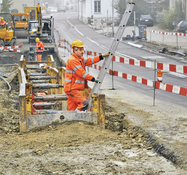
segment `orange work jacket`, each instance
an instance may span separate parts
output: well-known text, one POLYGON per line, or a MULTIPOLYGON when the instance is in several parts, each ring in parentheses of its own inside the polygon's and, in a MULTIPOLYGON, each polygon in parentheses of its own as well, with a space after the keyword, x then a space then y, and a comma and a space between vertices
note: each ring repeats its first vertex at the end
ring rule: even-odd
POLYGON ((44 49, 44 44, 40 41, 36 43, 36 47, 37 55, 40 51, 42 53, 44 49), (40 47, 41 47, 41 49, 37 49, 40 47))
POLYGON ((72 90, 84 90, 85 86, 85 80, 87 80, 91 81, 93 77, 93 76, 86 72, 85 70, 85 66, 86 66, 99 62, 100 60, 99 56, 97 56, 93 58, 89 58, 85 59, 84 57, 78 58, 76 54, 75 53, 71 53, 73 54, 68 58, 66 65, 65 80, 64 86, 64 90, 65 92, 69 92, 72 90))
POLYGON ((0 25, 4 26, 6 23, 4 20, 1 20, 0 23, 0 25))

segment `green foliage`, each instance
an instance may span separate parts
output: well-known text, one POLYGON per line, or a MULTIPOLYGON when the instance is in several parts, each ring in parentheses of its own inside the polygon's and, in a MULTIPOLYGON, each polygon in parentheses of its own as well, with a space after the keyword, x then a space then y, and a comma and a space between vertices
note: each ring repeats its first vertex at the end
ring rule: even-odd
POLYGON ((1 12, 4 13, 10 13, 10 7, 11 7, 13 3, 12 0, 3 0, 1 8, 1 12))
MULTIPOLYGON (((136 12, 136 17, 139 21, 141 15, 145 15, 150 14, 153 18, 154 21, 155 19, 156 11, 162 11, 164 9, 168 9, 169 7, 169 0, 166 0, 160 3, 157 0, 156 2, 152 4, 153 3, 147 3, 146 0, 133 0, 133 1, 135 4, 135 6, 133 10, 134 11, 136 12)), ((116 0, 114 7, 119 15, 120 21, 124 13, 126 8, 126 3, 127 5, 128 1, 125 0, 118 0, 117 2, 116 0)), ((131 14, 127 25, 132 25, 134 20, 134 16, 135 15, 131 14)))
POLYGON ((168 11, 166 11, 158 16, 159 24, 160 27, 164 29, 173 30, 176 24, 178 24, 180 21, 185 19, 185 14, 182 8, 182 2, 176 2, 175 8, 168 11))

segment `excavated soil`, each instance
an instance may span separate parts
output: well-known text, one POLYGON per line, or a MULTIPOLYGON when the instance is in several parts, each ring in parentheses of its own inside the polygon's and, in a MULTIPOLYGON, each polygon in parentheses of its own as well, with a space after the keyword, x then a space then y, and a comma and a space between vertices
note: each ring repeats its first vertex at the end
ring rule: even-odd
MULTIPOLYGON (((24 133, 19 133, 19 85, 17 71, 17 66, 9 66, 7 67, 1 67, 2 72, 7 76, 6 80, 10 83, 11 91, 8 93, 8 87, 0 78, 0 174, 4 175, 21 174, 26 174, 30 175, 37 174, 53 175, 66 174, 97 174, 105 174, 109 175, 118 174, 175 174, 186 174, 185 167, 179 156, 164 146, 160 140, 153 135, 142 128, 142 127, 128 118, 129 113, 140 117, 144 116, 145 118, 153 115, 142 110, 137 110, 132 106, 114 99, 106 97, 106 102, 105 113, 106 111, 105 129, 95 125, 84 122, 78 122, 54 123, 51 125, 34 129, 24 133)), ((20 55, 13 54, 14 58, 5 62, 4 57, 0 57, 1 64, 19 63, 20 55)), ((62 65, 58 58, 58 54, 54 55, 57 67, 62 65)), ((22 53, 27 54, 24 50, 22 53)))
MULTIPOLYGON (((106 97, 106 128, 103 129, 96 125, 94 125, 84 122, 68 122, 60 124, 56 123, 51 125, 39 128, 23 133, 19 133, 19 117, 18 82, 18 78, 16 74, 15 77, 10 83, 13 90, 9 92, 0 93, 0 141, 0 174, 4 175, 11 174, 26 174, 30 175, 35 174, 91 174, 172 174, 185 174, 185 170, 181 169, 178 163, 170 161, 158 154, 154 150, 155 142, 150 142, 150 134, 145 132, 141 127, 137 126, 127 118, 126 113, 119 113, 118 108, 114 107, 117 105, 123 105, 119 102, 115 101, 115 106, 112 105, 113 101, 106 97)), ((6 85, 1 82, 1 86, 3 90, 7 89, 6 85)), ((176 161, 178 160, 174 157, 176 161)))

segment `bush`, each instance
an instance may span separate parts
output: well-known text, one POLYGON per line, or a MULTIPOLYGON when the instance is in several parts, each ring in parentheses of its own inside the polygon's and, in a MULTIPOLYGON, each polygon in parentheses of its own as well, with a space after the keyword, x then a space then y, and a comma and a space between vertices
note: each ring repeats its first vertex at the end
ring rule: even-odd
POLYGON ((173 30, 175 27, 180 21, 185 19, 185 13, 183 11, 182 7, 182 3, 180 2, 176 2, 175 8, 168 11, 163 12, 158 15, 159 26, 164 29, 173 30))

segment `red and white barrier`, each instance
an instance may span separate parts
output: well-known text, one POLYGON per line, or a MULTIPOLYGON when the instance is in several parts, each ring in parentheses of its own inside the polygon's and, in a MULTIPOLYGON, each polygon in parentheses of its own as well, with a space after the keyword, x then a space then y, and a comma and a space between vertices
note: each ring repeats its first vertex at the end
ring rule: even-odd
POLYGON ((17 48, 21 48, 23 46, 21 45, 17 46, 4 46, 6 47, 0 46, 1 51, 2 50, 7 50, 13 52, 20 52, 20 50, 15 49, 17 48))
MULTIPOLYGON (((122 78, 139 83, 145 85, 152 87, 154 87, 154 81, 143 78, 133 75, 125 73, 124 73, 117 71, 113 71, 111 69, 107 70, 107 72, 108 74, 116 76, 122 78)), ((155 88, 158 89, 174 93, 179 94, 185 96, 187 96, 187 88, 174 85, 167 84, 159 82, 155 82, 155 88)), ((92 68, 100 70, 101 68, 101 66, 95 64, 91 66, 92 68)))
MULTIPOLYGON (((154 62, 150 61, 140 60, 135 60, 130 58, 126 58, 117 56, 113 56, 112 62, 113 61, 115 61, 121 63, 133 65, 143 67, 154 69, 154 62)), ((187 66, 182 65, 178 65, 163 63, 158 63, 157 61, 156 65, 156 69, 160 69, 160 70, 173 72, 187 74, 187 66)), ((101 53, 94 52, 90 51, 87 51, 87 54, 93 56, 101 55, 101 53)), ((85 52, 86 54, 86 51, 85 52)))
MULTIPOLYGON (((143 78, 133 75, 117 71, 113 71, 110 69, 108 69, 107 72, 108 74, 116 76, 132 81, 142 84, 152 87, 154 87, 154 81, 143 78)), ((117 56, 113 56, 113 59, 111 60, 122 63, 127 64, 143 67, 150 68, 154 69, 154 62, 141 60, 135 60, 130 58, 126 58, 117 56)), ((174 93, 182 95, 187 96, 187 88, 174 85, 167 84, 160 82, 155 82, 155 88, 158 89, 174 93)), ((167 71, 175 72, 180 73, 187 74, 187 66, 170 64, 164 63, 156 63, 156 68, 160 70, 167 71)), ((85 54, 92 56, 97 56, 103 54, 101 53, 90 51, 84 51, 85 54)), ((90 66, 91 67, 98 70, 101 70, 101 66, 95 64, 90 66)), ((70 50, 65 46, 60 46, 60 43, 59 46, 60 47, 67 49, 70 53, 70 50)), ((59 41, 66 42, 70 45, 70 43, 66 40, 61 40, 59 41)))
MULTIPOLYGON (((126 58, 117 56, 113 56, 113 59, 111 60, 122 63, 127 64, 143 67, 154 69, 154 62, 150 61, 140 60, 135 60, 131 58, 126 58)), ((161 63, 157 62, 156 65, 156 69, 159 69, 165 71, 174 72, 178 73, 187 74, 187 66, 181 65, 177 65, 165 63, 161 63)), ((84 51, 84 53, 88 55, 93 56, 101 55, 102 53, 95 52, 91 51, 84 51)), ((60 41, 67 42, 70 46, 70 43, 66 40, 62 40, 60 41)), ((66 50, 67 48, 69 52, 71 51, 66 47, 66 50)), ((60 46, 64 48, 66 46, 60 46)))
POLYGON ((164 32, 152 30, 146 29, 147 32, 151 32, 152 33, 165 35, 176 36, 187 36, 187 34, 174 32, 164 32))

